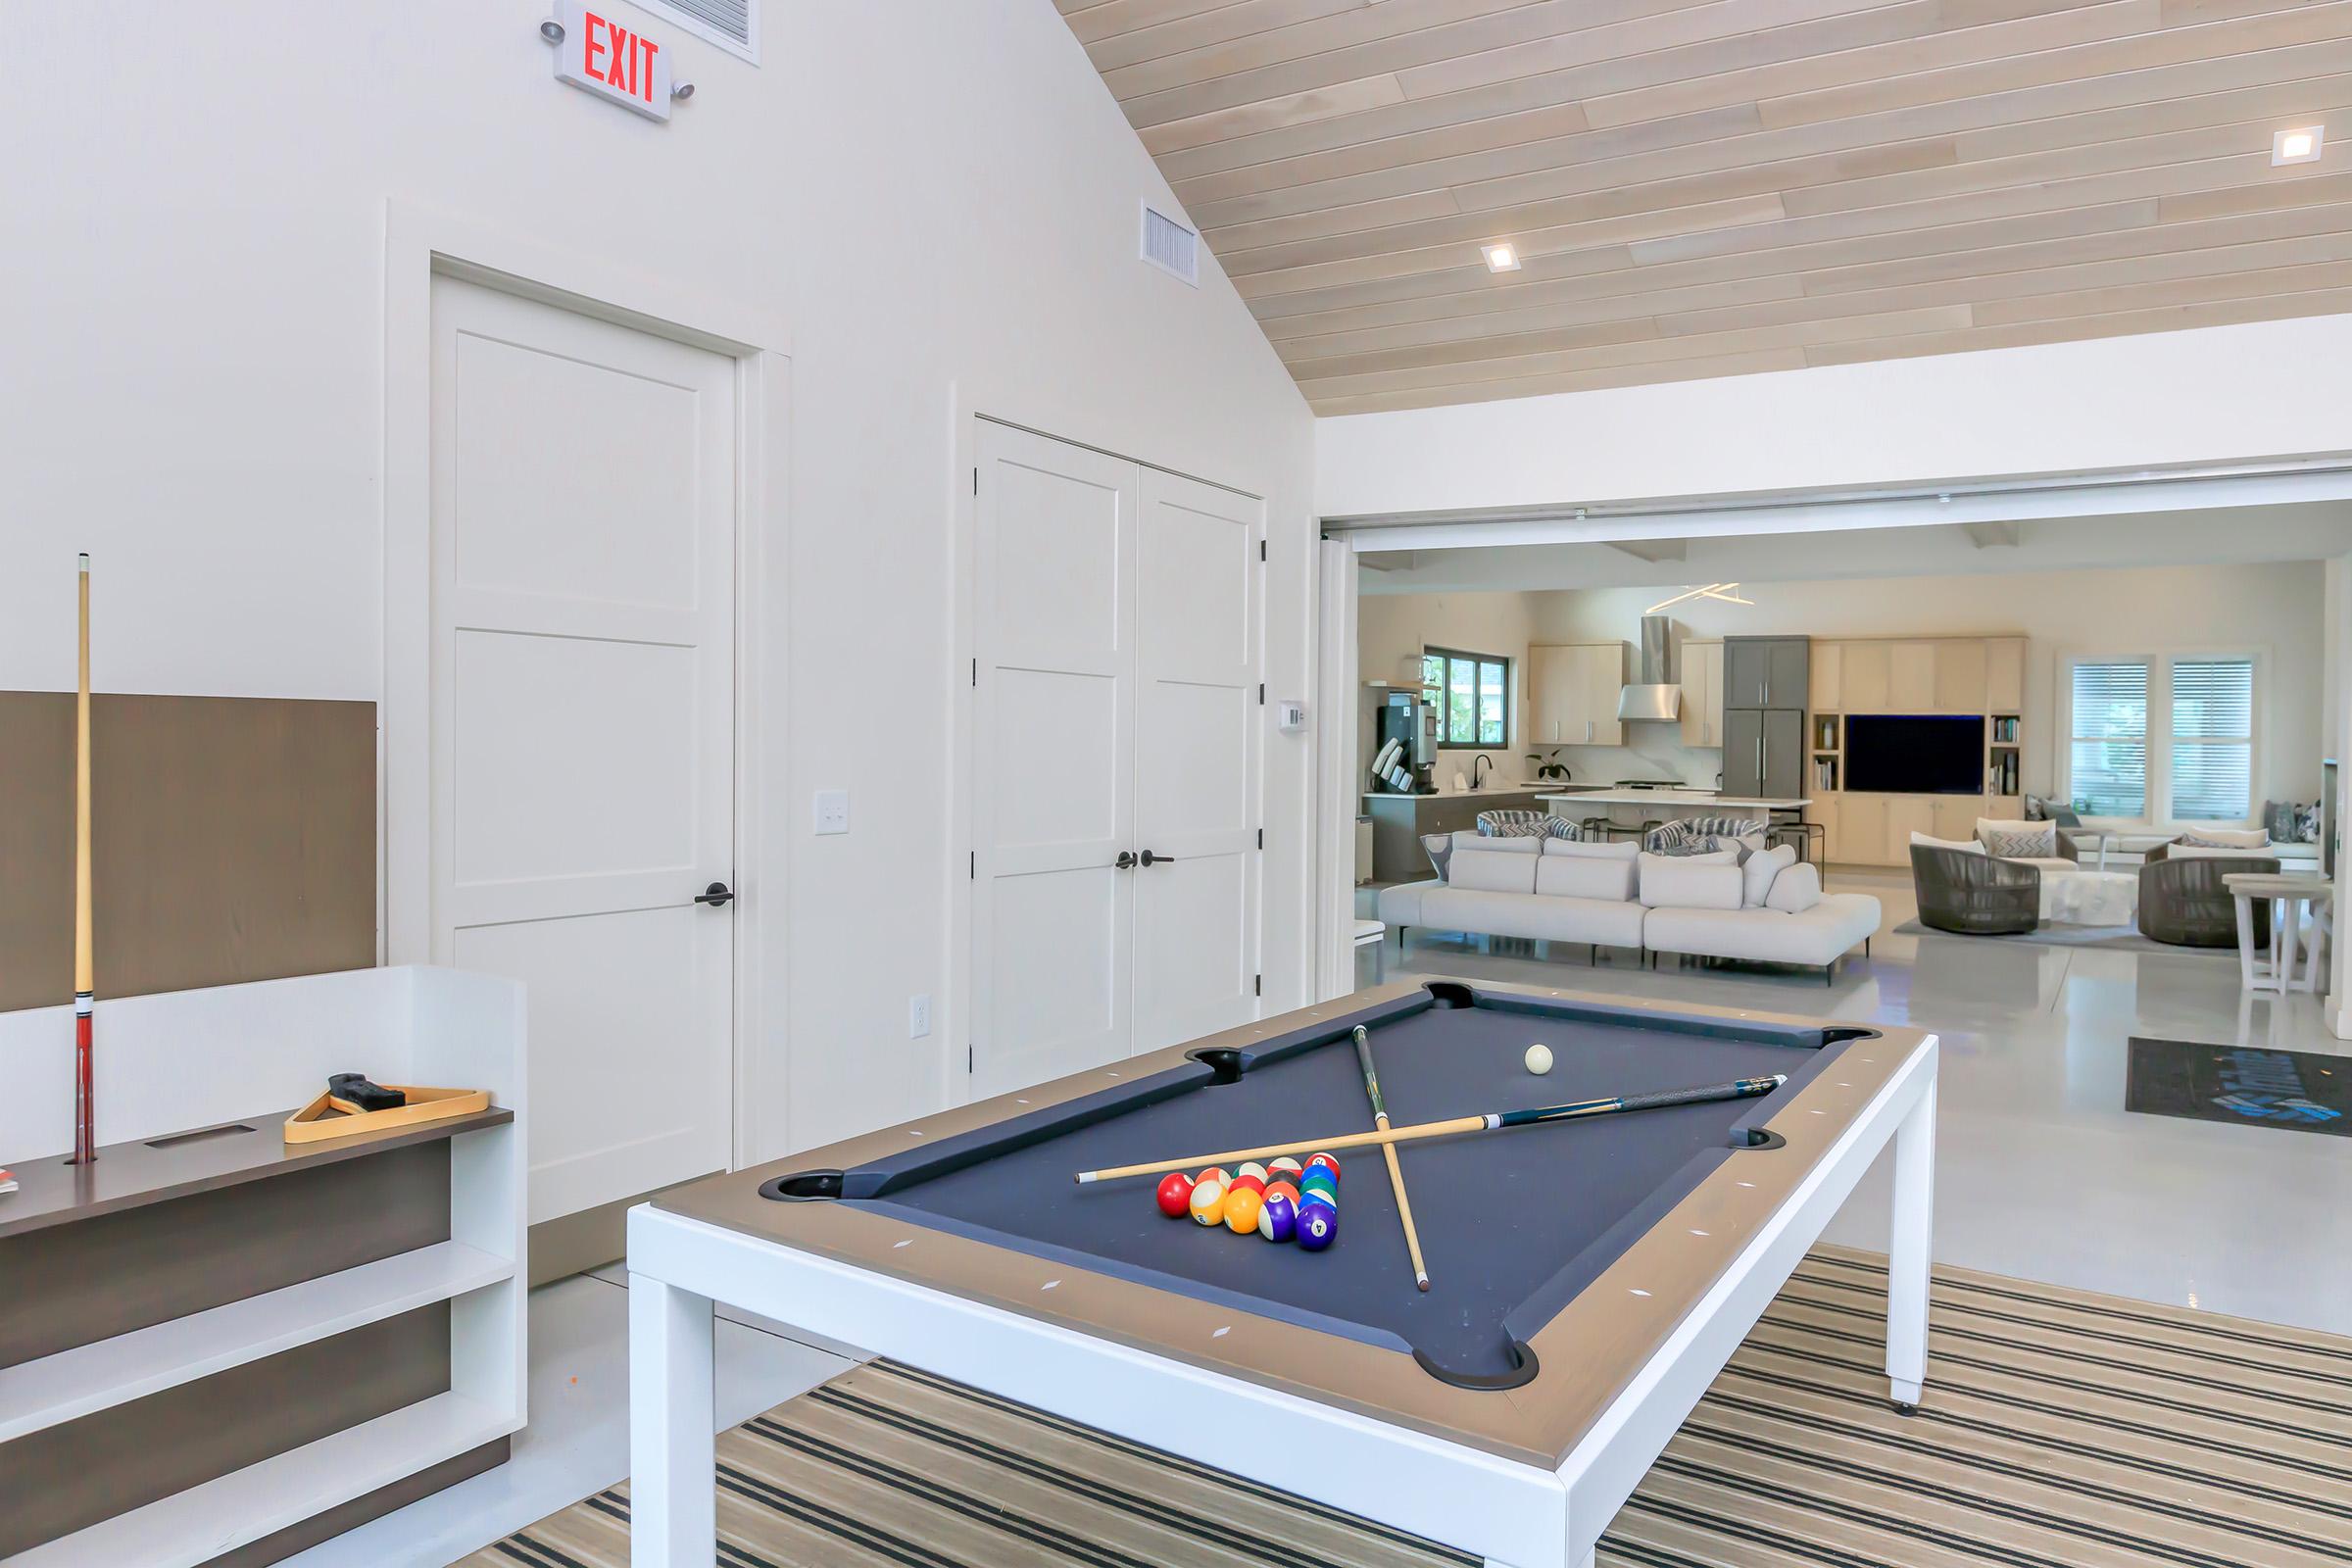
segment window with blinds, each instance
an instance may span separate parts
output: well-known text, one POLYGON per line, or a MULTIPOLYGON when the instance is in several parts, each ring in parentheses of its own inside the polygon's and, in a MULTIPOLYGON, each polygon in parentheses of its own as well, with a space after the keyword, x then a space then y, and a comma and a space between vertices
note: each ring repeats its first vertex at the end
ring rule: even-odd
POLYGON ((2083 815, 2138 817, 2146 814, 2148 688, 2149 667, 2144 661, 2077 662, 2071 673, 2070 804, 2083 815))
POLYGON ((1509 698, 1509 660, 1449 650, 1426 649, 1423 655, 1425 699, 1436 706, 1442 716, 1440 744, 1446 747, 1494 747, 1506 744, 1509 698))
POLYGON ((2172 742, 2170 760, 2170 816, 2183 820, 2244 820, 2251 812, 2254 668, 2251 660, 2243 658, 2180 659, 2172 662, 2172 742))

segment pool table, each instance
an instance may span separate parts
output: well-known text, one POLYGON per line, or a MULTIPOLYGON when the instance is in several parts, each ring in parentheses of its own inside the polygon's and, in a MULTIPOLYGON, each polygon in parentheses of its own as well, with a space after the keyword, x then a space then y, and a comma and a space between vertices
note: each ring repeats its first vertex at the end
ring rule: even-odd
POLYGON ((1887 1372, 1897 1405, 1917 1404, 1923 1380, 1937 1042, 1922 1032, 1419 976, 665 1194, 630 1213, 634 1559, 639 1568, 712 1561, 710 1308, 728 1302, 1209 1464, 1244 1463, 1255 1479, 1516 1568, 1574 1568, 1828 1221, 1882 1151, 1894 1148, 1887 1372), (1418 1292, 1379 1150, 1343 1151, 1338 1239, 1320 1253, 1162 1215, 1150 1177, 1080 1186, 1077 1171, 1364 1129, 1372 1122, 1350 1031, 1365 1025, 1395 1124, 1781 1074, 1769 1095, 1406 1144, 1398 1156, 1433 1283, 1418 1292), (1539 1077, 1523 1061, 1532 1043, 1549 1046, 1556 1065, 1539 1077))

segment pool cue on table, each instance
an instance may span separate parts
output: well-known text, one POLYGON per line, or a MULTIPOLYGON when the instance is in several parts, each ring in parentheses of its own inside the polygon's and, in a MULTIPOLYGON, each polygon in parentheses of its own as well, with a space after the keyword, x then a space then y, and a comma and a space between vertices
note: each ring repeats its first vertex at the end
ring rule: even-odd
POLYGON ((75 1122, 74 1165, 87 1165, 95 1160, 93 1061, 94 1030, 94 968, 92 908, 90 679, 90 606, 89 556, 85 553, 78 556, 78 640, 74 781, 75 797, 74 907, 75 1122))
POLYGON ((1075 1180, 1081 1184, 1270 1158, 1280 1155, 1395 1144, 1534 1124, 1671 1106, 1758 1097, 1772 1092, 1788 1080, 1777 1074, 1695 1088, 1597 1099, 1517 1110, 1483 1113, 1380 1131, 1289 1141, 1261 1147, 1184 1156, 1076 1173, 1075 1180))
MULTIPOLYGON (((1391 1144, 1382 1147, 1418 1290, 1428 1292, 1430 1283, 1395 1147, 1391 1144)), ((1353 1030, 1354 1045, 1378 1131, 1386 1132, 1391 1128, 1371 1053, 1368 1032, 1365 1026, 1357 1025, 1353 1030)))

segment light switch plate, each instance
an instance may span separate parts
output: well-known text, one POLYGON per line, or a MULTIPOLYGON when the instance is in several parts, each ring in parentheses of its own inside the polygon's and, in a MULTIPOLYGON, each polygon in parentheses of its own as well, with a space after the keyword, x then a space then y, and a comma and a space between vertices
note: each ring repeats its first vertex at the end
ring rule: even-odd
POLYGON ((927 994, 917 994, 909 998, 908 1014, 908 1038, 921 1038, 927 1036, 931 1031, 930 999, 927 994))
POLYGON ((847 790, 818 790, 814 797, 814 832, 819 835, 846 834, 850 831, 849 797, 847 790))

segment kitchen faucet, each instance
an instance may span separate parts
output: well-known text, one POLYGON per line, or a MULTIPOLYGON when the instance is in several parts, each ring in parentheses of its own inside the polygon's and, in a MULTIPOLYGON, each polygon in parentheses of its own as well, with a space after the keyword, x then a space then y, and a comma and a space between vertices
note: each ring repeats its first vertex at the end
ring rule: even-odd
POLYGON ((1488 754, 1480 753, 1473 759, 1473 769, 1470 787, 1475 790, 1481 786, 1483 775, 1482 768, 1490 768, 1494 765, 1488 754))

